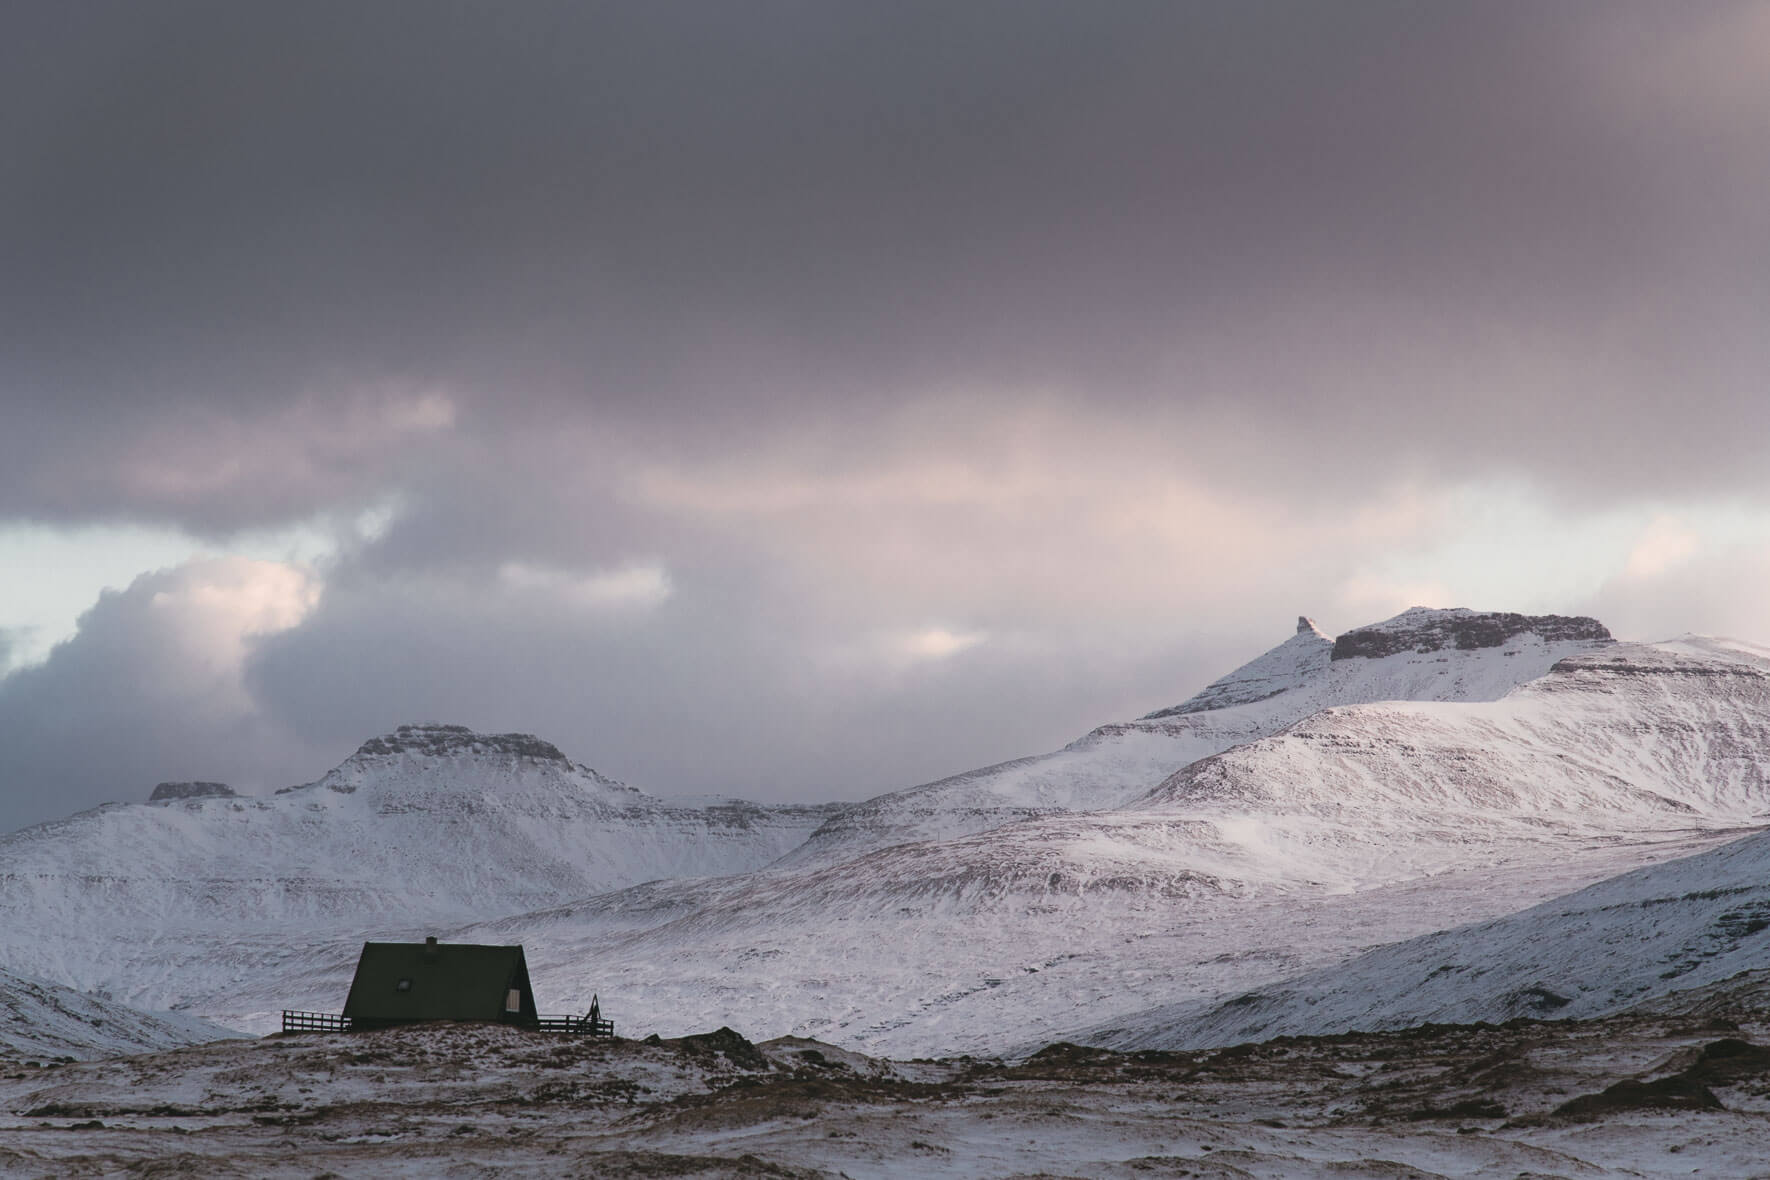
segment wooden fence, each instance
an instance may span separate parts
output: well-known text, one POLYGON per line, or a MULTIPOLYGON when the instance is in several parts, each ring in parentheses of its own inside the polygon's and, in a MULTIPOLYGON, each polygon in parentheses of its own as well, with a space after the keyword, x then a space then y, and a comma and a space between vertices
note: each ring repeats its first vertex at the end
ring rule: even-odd
MULTIPOLYGON (((351 1017, 333 1013, 284 1010, 282 1014, 282 1031, 286 1033, 309 1032, 347 1032, 354 1027, 351 1017)), ((540 1016, 535 1027, 541 1032, 558 1035, 609 1037, 614 1036, 614 1024, 611 1020, 569 1016, 540 1016)))
POLYGON ((615 1034, 613 1021, 602 1019, 592 1020, 588 1017, 566 1016, 540 1016, 538 1024, 539 1030, 546 1033, 602 1037, 611 1037, 615 1034))

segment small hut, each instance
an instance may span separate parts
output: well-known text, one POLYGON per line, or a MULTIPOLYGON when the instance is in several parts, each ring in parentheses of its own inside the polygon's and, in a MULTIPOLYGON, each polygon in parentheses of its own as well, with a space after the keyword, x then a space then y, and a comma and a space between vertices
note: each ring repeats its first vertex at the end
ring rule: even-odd
POLYGON ((342 1032, 432 1021, 493 1022, 516 1025, 540 1032, 576 1036, 613 1037, 614 1023, 602 1017, 599 1002, 594 995, 588 1015, 538 1016, 522 945, 441 944, 432 936, 422 944, 365 942, 343 1013, 283 1010, 283 1033, 342 1032))
POLYGON ((441 944, 432 936, 422 944, 365 942, 343 1012, 350 1028, 369 1028, 424 1021, 490 1021, 537 1027, 539 1020, 522 947, 467 944, 441 944))

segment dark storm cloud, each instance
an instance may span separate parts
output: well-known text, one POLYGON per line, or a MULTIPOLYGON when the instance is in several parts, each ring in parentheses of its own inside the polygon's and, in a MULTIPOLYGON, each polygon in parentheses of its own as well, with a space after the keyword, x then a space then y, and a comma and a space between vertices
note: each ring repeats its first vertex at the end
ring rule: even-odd
POLYGON ((335 435, 348 407, 400 381, 446 388, 474 436, 570 423, 689 456, 820 421, 863 438, 869 416, 905 399, 973 389, 1056 389, 1100 414, 1213 415, 1234 459, 1279 448, 1307 480, 1334 476, 1326 456, 1361 447, 1381 466, 1519 467, 1551 479, 1605 481, 1608 467, 1569 452, 1661 453, 1668 486, 1738 479, 1760 456, 1740 417, 1764 426, 1756 382, 1766 356, 1751 309, 1766 295, 1765 135, 1753 61, 1713 60, 1736 6, 1309 4, 977 5, 45 5, 12 11, 0 61, 0 311, 9 335, 1 377, 12 421, 0 448, 0 506, 24 515, 161 517, 208 529, 275 520, 405 484, 414 465, 449 463, 436 435, 402 448, 355 447, 335 435), (1648 429, 1675 389, 1690 429, 1726 435, 1711 446, 1648 429), (284 455, 252 478, 205 468, 207 455, 284 455))
POLYGON ((252 791, 289 784, 266 775, 297 761, 298 749, 275 720, 258 710, 241 682, 242 632, 291 624, 310 600, 305 579, 285 567, 226 558, 143 575, 123 591, 109 591, 81 617, 79 634, 57 646, 46 661, 0 677, 0 832, 115 800, 143 801, 158 780, 220 778, 252 791))

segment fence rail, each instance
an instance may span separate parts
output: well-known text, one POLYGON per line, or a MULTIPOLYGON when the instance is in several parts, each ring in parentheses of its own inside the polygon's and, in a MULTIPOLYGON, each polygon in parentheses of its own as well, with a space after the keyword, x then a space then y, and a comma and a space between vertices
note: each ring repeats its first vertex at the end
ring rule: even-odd
MULTIPOLYGON (((333 1013, 284 1010, 282 1014, 282 1031, 286 1033, 303 1032, 345 1032, 357 1027, 351 1017, 333 1013)), ((535 1027, 542 1033, 600 1037, 614 1037, 614 1024, 611 1020, 568 1016, 540 1016, 535 1027)))
POLYGON ((546 1033, 603 1037, 611 1037, 615 1034, 613 1021, 603 1019, 592 1020, 588 1017, 566 1016, 541 1016, 538 1020, 539 1031, 546 1033))

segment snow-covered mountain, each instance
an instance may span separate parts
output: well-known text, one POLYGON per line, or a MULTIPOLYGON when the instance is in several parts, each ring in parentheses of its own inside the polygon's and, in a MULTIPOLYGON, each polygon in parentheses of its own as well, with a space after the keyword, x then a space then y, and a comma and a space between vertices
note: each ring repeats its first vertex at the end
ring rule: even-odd
POLYGON ((1581 616, 1528 616, 1514 613, 1414 607, 1390 619, 1330 639, 1308 617, 1299 617, 1295 636, 1211 684, 1186 702, 1148 714, 1148 721, 1237 707, 1285 697, 1283 713, 1299 716, 1328 705, 1392 699, 1427 700, 1481 700, 1498 698, 1517 684, 1542 674, 1560 656, 1612 643, 1613 637, 1598 620, 1581 616))
POLYGON ((1770 651, 1734 642, 1692 638, 1665 644, 1621 644, 1564 658, 1545 675, 1496 700, 1451 705, 1402 701, 1324 709, 1278 734, 1186 767, 1133 807, 1164 812, 1177 805, 1216 802, 1247 810, 1271 810, 1350 818, 1361 825, 1420 824, 1447 807, 1537 819, 1558 814, 1603 823, 1614 816, 1632 824, 1655 812, 1745 823, 1770 821, 1770 651))
MULTIPOLYGON (((1690 640, 1668 644, 1587 646, 1498 700, 1394 701, 1328 707, 1280 732, 1190 764, 1134 800, 1106 811, 1046 814, 946 839, 913 840, 826 864, 795 853, 766 873, 686 885, 660 883, 481 928, 540 947, 531 960, 569 996, 592 962, 603 991, 633 995, 641 1020, 746 1019, 767 1032, 792 1030, 893 1053, 1001 1050, 1004 1029, 1020 1028, 1026 1043, 1153 1003, 1207 997, 1342 960, 1358 950, 1462 922, 1500 916, 1617 873, 1737 838, 1765 822, 1770 801, 1770 656, 1746 645, 1690 640)), ((1396 678, 1418 676, 1420 651, 1360 658, 1365 678, 1397 659, 1396 678)), ((1456 648, 1425 656, 1455 667, 1456 648)))
POLYGON ((1619 645, 1592 619, 1417 609, 1331 640, 1305 619, 1281 645, 1178 705, 1098 730, 1059 750, 838 809, 673 805, 610 782, 533 738, 486 738, 443 727, 417 727, 372 742, 321 781, 260 801, 202 792, 148 806, 107 808, 0 840, 0 918, 24 932, 0 964, 153 1006, 183 1005, 246 1029, 266 1029, 282 1006, 337 1007, 362 938, 435 934, 468 941, 523 941, 542 1006, 571 1011, 596 992, 625 1028, 677 1033, 726 1023, 761 1036, 796 1034, 897 1054, 997 1051, 1146 1011, 1254 988, 1439 928, 1497 918, 1615 875, 1733 840, 1770 817, 1770 652, 1717 640, 1619 645))
POLYGON ((155 803, 109 805, 0 838, 0 967, 89 989, 104 989, 132 1003, 160 1009, 199 1001, 271 968, 304 962, 312 943, 347 943, 367 930, 400 930, 486 918, 662 877, 737 873, 763 866, 797 844, 833 811, 828 806, 765 806, 737 800, 670 801, 611 780, 528 734, 478 735, 462 727, 424 723, 369 741, 320 780, 263 798, 243 798, 224 790, 157 791, 155 803))
POLYGON ((912 841, 955 838, 1017 821, 1073 811, 1099 811, 1125 805, 1177 770, 1209 756, 1277 732, 1325 707, 1389 700, 1489 701, 1548 671, 1558 660, 1612 643, 1608 630, 1591 618, 1413 608, 1391 619, 1330 640, 1309 618, 1299 618, 1294 636, 1180 703, 1132 721, 1101 726, 1057 752, 1008 762, 876 798, 838 813, 784 863, 827 866, 864 852, 912 841))

